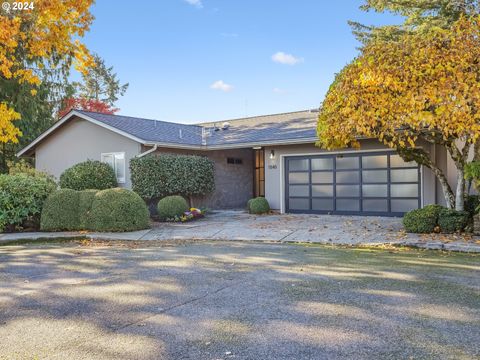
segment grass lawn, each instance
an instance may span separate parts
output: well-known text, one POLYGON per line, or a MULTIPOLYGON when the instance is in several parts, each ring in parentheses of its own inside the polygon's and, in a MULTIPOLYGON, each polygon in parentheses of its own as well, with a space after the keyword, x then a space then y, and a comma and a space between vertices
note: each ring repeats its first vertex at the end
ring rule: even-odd
POLYGON ((254 359, 386 359, 410 358, 419 359, 474 359, 480 356, 480 255, 401 249, 383 250, 340 248, 306 245, 268 244, 237 242, 95 242, 78 240, 69 242, 22 244, 0 247, 0 358, 153 359, 254 359))

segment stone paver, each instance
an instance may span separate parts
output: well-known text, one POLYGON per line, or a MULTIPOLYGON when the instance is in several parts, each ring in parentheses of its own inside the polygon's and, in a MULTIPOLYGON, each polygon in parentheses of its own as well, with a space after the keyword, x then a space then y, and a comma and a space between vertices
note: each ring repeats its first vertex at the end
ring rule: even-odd
POLYGON ((250 215, 241 211, 220 211, 209 214, 206 218, 187 223, 155 223, 152 229, 134 232, 122 233, 35 233, 5 234, 0 236, 0 242, 29 238, 62 237, 72 237, 83 236, 94 239, 115 240, 219 240, 308 242, 325 244, 348 245, 380 245, 384 244, 403 245, 432 249, 455 251, 480 252, 480 237, 474 237, 438 234, 426 235, 408 234, 403 231, 401 218, 353 216, 291 214, 285 215, 268 215, 260 216, 250 215))

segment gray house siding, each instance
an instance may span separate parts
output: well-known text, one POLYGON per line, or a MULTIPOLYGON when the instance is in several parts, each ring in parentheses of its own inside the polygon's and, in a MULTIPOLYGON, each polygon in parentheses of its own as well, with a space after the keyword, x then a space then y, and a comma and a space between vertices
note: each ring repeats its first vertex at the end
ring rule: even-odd
MULTIPOLYGON (((215 162, 215 191, 211 194, 204 197, 193 199, 193 206, 204 206, 213 209, 234 209, 245 208, 247 202, 253 195, 253 149, 240 149, 209 151, 204 151, 186 150, 166 148, 160 148, 154 153, 159 154, 164 153, 206 156, 215 162), (227 158, 241 159, 242 164, 228 164, 227 158)), ((143 147, 142 151, 148 150, 148 147, 143 147)))
POLYGON ((141 148, 140 144, 123 136, 101 127, 85 120, 77 118, 77 119, 70 121, 55 131, 56 132, 37 145, 35 152, 35 166, 37 170, 45 171, 54 176, 58 179, 64 170, 78 163, 89 159, 94 160, 101 160, 101 153, 118 152, 125 152, 126 183, 118 185, 127 188, 131 188, 130 172, 129 167, 129 160, 133 157, 139 154, 141 148))

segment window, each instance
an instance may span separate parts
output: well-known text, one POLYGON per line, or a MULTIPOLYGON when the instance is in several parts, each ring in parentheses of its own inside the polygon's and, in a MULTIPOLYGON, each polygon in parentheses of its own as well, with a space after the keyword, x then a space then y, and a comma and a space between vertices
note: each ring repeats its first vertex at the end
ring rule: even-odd
POLYGON ((238 158, 229 158, 231 157, 227 158, 227 163, 230 164, 234 164, 241 165, 243 163, 242 159, 238 158))
POLYGON ((265 197, 265 166, 264 162, 265 154, 264 149, 254 149, 254 169, 255 173, 254 174, 254 197, 265 197))
POLYGON ((117 183, 125 183, 126 178, 125 171, 125 152, 119 152, 117 153, 101 153, 101 161, 110 165, 114 169, 117 179, 117 183))

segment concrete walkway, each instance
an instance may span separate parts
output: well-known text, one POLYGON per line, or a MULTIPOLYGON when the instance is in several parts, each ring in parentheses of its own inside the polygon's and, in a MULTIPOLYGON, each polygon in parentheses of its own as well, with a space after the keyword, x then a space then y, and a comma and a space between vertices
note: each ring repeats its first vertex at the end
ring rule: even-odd
POLYGON ((151 229, 125 233, 86 233, 70 232, 48 233, 28 233, 6 234, 0 235, 0 243, 27 239, 87 237, 92 239, 111 240, 213 240, 296 242, 306 242, 337 245, 369 245, 373 246, 387 244, 412 246, 430 249, 439 249, 451 251, 480 252, 480 237, 461 235, 430 234, 426 235, 408 234, 404 232, 400 218, 326 215, 307 215, 301 214, 291 215, 267 215, 259 216, 251 215, 241 211, 218 211, 210 214, 203 219, 187 223, 155 223, 151 229))

